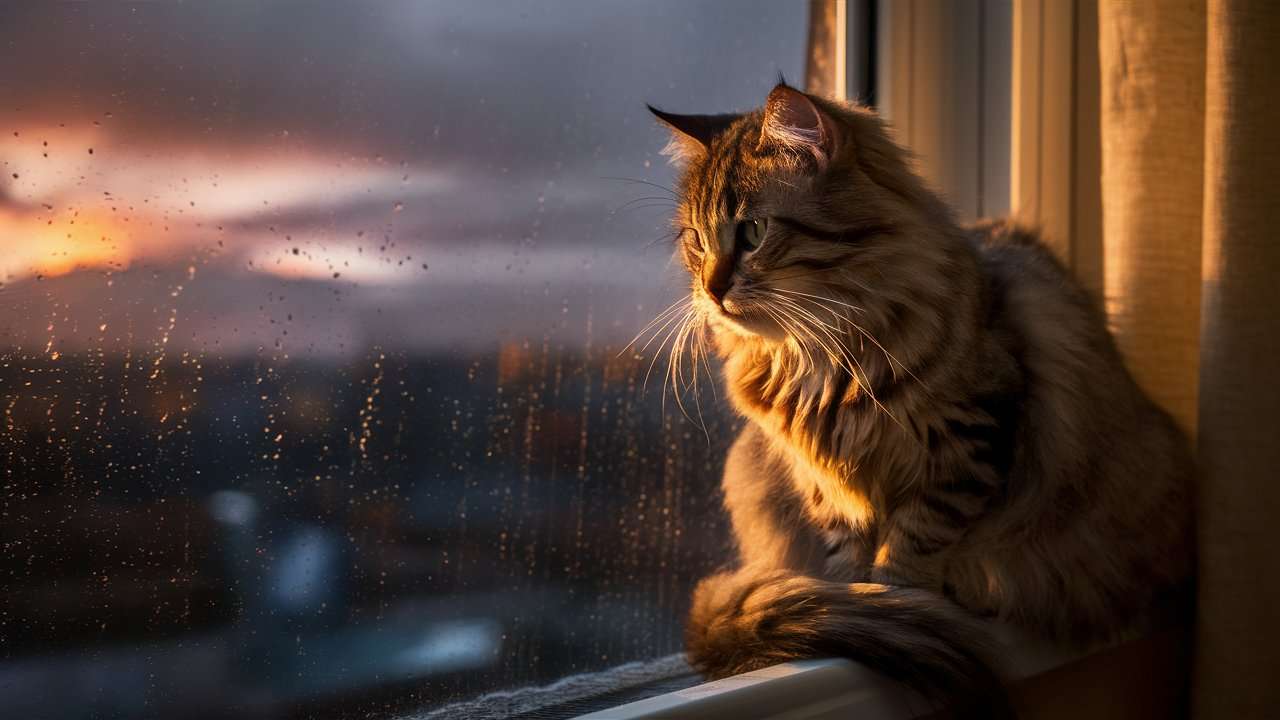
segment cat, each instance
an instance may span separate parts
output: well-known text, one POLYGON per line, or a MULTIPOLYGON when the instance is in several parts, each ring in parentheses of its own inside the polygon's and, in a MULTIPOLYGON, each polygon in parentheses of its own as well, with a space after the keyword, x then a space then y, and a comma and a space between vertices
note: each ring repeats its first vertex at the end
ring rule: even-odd
POLYGON ((697 669, 716 678, 798 658, 846 655, 932 695, 957 698, 997 694, 1010 672, 996 627, 1007 627, 1056 647, 1088 649, 1140 633, 1185 595, 1192 576, 1192 501, 1194 466, 1188 442, 1171 417, 1152 402, 1127 372, 1098 307, 1031 231, 1003 221, 962 228, 949 208, 911 169, 909 157, 871 110, 808 95, 781 82, 761 109, 740 114, 678 115, 649 108, 672 132, 667 152, 681 169, 674 222, 679 253, 692 281, 683 340, 710 335, 733 407, 748 421, 728 453, 722 486, 739 558, 735 569, 705 578, 695 590, 687 626, 687 657, 697 669))

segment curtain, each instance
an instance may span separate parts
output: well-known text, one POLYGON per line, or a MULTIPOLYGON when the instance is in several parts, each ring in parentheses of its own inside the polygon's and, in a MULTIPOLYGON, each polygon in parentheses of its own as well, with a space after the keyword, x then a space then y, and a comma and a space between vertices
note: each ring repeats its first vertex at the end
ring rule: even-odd
POLYGON ((1280 3, 1264 0, 1137 0, 1099 4, 1099 50, 1102 78, 1103 207, 1105 299, 1121 348, 1140 382, 1196 436, 1202 471, 1198 500, 1199 578, 1192 708, 1195 718, 1274 717, 1280 712, 1280 421, 1280 191, 1280 3))
POLYGON ((1205 6, 1203 1, 1104 2, 1100 2, 1099 46, 1100 50, 1102 126, 1104 300, 1112 326, 1130 367, 1144 387, 1191 432, 1196 427, 1204 138, 1204 82, 1205 6))

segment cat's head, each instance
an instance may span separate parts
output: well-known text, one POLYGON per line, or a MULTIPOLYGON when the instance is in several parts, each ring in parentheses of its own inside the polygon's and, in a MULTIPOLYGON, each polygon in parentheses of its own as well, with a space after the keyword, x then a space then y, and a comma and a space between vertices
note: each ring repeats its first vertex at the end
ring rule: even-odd
POLYGON ((781 83, 770 92, 763 108, 735 115, 679 115, 653 110, 673 135, 667 151, 683 170, 677 189, 678 203, 674 219, 679 254, 691 277, 691 318, 711 328, 725 353, 736 347, 789 344, 799 351, 849 364, 847 355, 872 343, 886 342, 892 325, 916 321, 914 309, 945 285, 954 237, 944 237, 954 226, 946 209, 910 170, 902 150, 889 139, 879 118, 869 111, 816 98, 781 83))

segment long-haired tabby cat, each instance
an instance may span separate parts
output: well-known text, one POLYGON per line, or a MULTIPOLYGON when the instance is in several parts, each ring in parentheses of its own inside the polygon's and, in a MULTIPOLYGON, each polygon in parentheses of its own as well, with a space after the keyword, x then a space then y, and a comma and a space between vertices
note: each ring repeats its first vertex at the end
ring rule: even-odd
POLYGON ((676 220, 680 252, 692 279, 688 327, 712 335, 735 408, 749 420, 728 457, 722 486, 740 557, 737 569, 705 579, 696 590, 686 636, 690 662, 714 677, 799 658, 842 654, 929 692, 951 695, 990 694, 1007 669, 991 628, 995 622, 1061 647, 1086 648, 1140 631, 1191 580, 1191 461, 1186 440, 1168 416, 1143 394, 1124 367, 1099 309, 1030 232, 1004 223, 962 228, 942 200, 925 186, 873 112, 811 96, 780 83, 761 110, 732 115, 676 115, 653 110, 674 132, 669 150, 683 167, 676 220))

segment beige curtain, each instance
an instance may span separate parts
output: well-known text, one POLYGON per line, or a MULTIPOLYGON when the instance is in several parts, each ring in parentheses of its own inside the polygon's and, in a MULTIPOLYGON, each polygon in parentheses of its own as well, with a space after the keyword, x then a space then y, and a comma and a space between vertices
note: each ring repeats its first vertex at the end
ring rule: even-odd
POLYGON ((1104 0, 1099 7, 1099 44, 1102 78, 1104 265, 1106 301, 1123 351, 1141 382, 1197 436, 1203 473, 1199 497, 1200 575, 1193 696, 1193 715, 1202 718, 1280 717, 1280 173, 1280 4, 1269 0, 1104 0))

